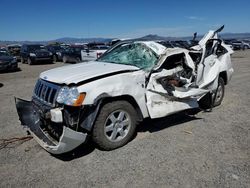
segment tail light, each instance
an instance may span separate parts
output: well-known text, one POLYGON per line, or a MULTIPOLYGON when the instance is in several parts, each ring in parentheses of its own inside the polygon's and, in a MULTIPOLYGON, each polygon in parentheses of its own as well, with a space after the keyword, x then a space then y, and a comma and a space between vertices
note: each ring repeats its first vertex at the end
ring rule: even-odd
POLYGON ((104 53, 99 52, 98 54, 97 52, 97 58, 98 58, 104 53))

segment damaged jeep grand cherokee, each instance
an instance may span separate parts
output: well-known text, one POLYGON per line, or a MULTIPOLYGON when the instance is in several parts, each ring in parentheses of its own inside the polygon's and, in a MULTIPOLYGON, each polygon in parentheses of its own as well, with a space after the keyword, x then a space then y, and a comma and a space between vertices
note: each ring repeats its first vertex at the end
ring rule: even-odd
POLYGON ((224 94, 224 86, 230 81, 233 71, 230 54, 234 52, 217 37, 218 30, 216 31, 209 31, 199 43, 191 49, 174 48, 168 49, 154 41, 124 41, 117 44, 107 51, 96 61, 57 68, 41 73, 35 86, 33 96, 31 101, 16 98, 16 107, 21 122, 45 150, 53 154, 59 154, 71 151, 86 141, 91 136, 93 140, 101 149, 110 150, 123 146, 131 140, 136 129, 138 122, 148 117, 153 119, 163 117, 183 110, 208 106, 219 105, 222 101, 224 94))

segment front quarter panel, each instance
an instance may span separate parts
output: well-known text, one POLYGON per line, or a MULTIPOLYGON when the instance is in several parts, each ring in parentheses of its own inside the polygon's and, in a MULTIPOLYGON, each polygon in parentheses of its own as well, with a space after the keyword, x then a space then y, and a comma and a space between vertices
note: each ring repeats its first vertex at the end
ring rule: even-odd
POLYGON ((78 89, 81 92, 86 92, 86 96, 83 105, 90 105, 95 104, 98 99, 102 96, 106 96, 113 97, 128 95, 133 97, 137 103, 140 108, 141 111, 144 118, 148 117, 148 113, 146 105, 145 96, 145 80, 146 74, 144 71, 140 70, 141 71, 136 71, 132 72, 119 74, 95 80, 91 82, 89 82, 79 86, 78 89))

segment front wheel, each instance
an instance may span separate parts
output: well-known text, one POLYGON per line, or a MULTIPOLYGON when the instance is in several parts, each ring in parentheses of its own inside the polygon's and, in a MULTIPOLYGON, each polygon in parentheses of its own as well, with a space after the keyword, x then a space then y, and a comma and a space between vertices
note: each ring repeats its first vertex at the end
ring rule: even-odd
POLYGON ((78 56, 76 59, 76 63, 80 63, 81 61, 81 60, 78 56))
POLYGON ((32 65, 33 63, 30 57, 28 57, 27 62, 29 65, 32 65))
POLYGON ((106 150, 110 150, 115 149, 124 145, 129 142, 132 138, 135 132, 136 127, 138 120, 136 111, 132 105, 126 101, 116 101, 105 104, 102 108, 96 120, 93 130, 92 137, 94 142, 102 149, 106 150))
POLYGON ((224 97, 225 89, 225 85, 224 81, 222 77, 219 77, 218 81, 218 85, 214 98, 214 106, 219 106, 221 103, 224 97))

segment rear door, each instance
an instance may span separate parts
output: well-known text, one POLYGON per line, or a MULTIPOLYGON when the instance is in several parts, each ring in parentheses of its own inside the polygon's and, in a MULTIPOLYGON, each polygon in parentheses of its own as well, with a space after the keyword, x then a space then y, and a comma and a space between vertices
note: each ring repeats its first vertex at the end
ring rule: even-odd
POLYGON ((146 95, 148 112, 149 112, 151 118, 158 118, 178 112, 184 110, 198 107, 197 99, 208 92, 207 90, 198 88, 193 81, 195 77, 194 69, 195 69, 194 63, 188 53, 188 51, 181 51, 183 52, 174 53, 170 55, 166 56, 161 65, 151 73, 147 86, 146 95))

